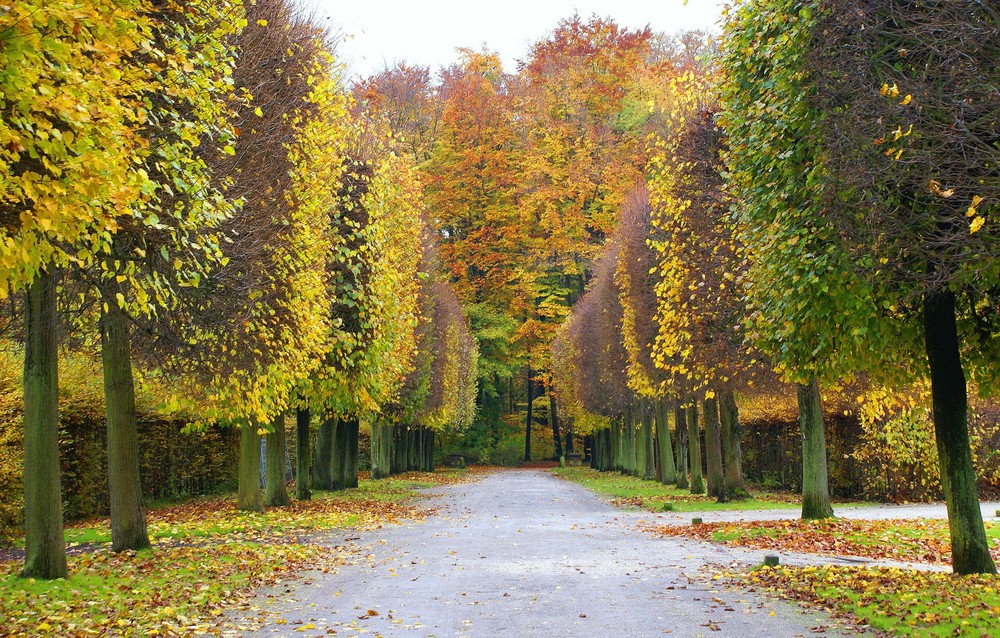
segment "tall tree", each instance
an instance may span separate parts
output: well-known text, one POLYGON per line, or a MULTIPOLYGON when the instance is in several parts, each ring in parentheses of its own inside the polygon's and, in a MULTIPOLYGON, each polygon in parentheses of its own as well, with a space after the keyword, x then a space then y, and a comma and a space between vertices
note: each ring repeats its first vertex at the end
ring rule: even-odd
POLYGON ((854 364, 894 386, 929 377, 933 418, 943 489, 947 500, 954 569, 957 573, 996 573, 983 524, 969 439, 967 374, 987 393, 997 389, 997 324, 995 308, 1000 246, 993 217, 1000 178, 1000 149, 997 123, 1000 112, 1000 78, 995 61, 1000 55, 1000 15, 992 4, 949 0, 931 3, 909 3, 892 0, 832 0, 800 8, 800 17, 812 31, 807 67, 814 82, 814 103, 824 109, 830 169, 829 178, 841 196, 832 202, 831 216, 853 262, 879 294, 878 305, 898 332, 892 341, 867 339, 867 346, 854 354, 854 364), (828 59, 819 54, 819 39, 836 53, 828 59))
POLYGON ((63 265, 90 261, 95 253, 106 248, 120 218, 129 213, 128 203, 143 200, 141 175, 133 169, 131 159, 139 147, 133 130, 140 123, 130 100, 134 84, 141 84, 145 77, 126 62, 149 39, 147 21, 139 13, 140 3, 33 1, 12 4, 0 18, 0 54, 5 72, 0 80, 0 95, 18 97, 4 100, 5 115, 0 123, 0 175, 4 184, 0 207, 4 241, 0 242, 0 295, 26 291, 24 388, 25 392, 25 561, 22 577, 55 578, 67 576, 63 536, 58 447, 57 333, 55 327, 56 276, 63 265), (91 53, 98 48, 105 53, 96 57, 91 53))

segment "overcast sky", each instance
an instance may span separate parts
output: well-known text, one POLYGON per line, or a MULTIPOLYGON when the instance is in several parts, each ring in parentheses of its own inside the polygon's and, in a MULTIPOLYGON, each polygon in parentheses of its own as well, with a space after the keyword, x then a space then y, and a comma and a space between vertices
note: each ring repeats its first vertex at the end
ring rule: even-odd
POLYGON ((623 27, 640 28, 649 25, 653 30, 670 33, 690 29, 715 29, 724 0, 679 0, 500 0, 486 3, 473 0, 391 1, 369 0, 298 0, 305 8, 315 11, 317 19, 328 21, 332 31, 346 36, 337 51, 349 67, 349 77, 366 76, 398 61, 430 66, 434 69, 457 60, 455 49, 459 47, 478 49, 485 43, 489 49, 499 52, 508 71, 514 71, 516 60, 524 58, 530 45, 554 29, 560 19, 571 16, 575 11, 585 18, 593 14, 612 18, 623 27))

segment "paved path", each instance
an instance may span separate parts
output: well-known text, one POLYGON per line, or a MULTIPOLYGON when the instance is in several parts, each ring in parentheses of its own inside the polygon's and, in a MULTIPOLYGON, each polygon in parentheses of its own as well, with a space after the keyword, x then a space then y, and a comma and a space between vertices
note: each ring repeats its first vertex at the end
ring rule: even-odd
POLYGON ((821 613, 805 613, 790 604, 768 600, 749 592, 727 590, 702 569, 705 564, 759 563, 763 554, 686 540, 656 539, 635 529, 642 513, 621 511, 581 487, 539 471, 509 471, 492 474, 479 481, 441 489, 434 501, 442 510, 423 522, 383 528, 357 539, 368 558, 340 568, 337 573, 311 573, 295 584, 260 593, 243 621, 261 612, 266 625, 253 636, 319 636, 491 637, 724 636, 781 638, 849 635, 821 613))
MULTIPOLYGON (((884 504, 876 504, 846 507, 834 504, 835 515, 839 518, 864 520, 921 519, 947 519, 946 505, 942 503, 921 503, 900 505, 884 504)), ((766 520, 788 520, 800 518, 800 508, 790 508, 759 510, 726 510, 699 512, 675 512, 651 515, 659 522, 673 524, 689 523, 692 517, 701 517, 706 522, 732 522, 766 520)), ((1000 502, 989 501, 981 503, 981 510, 984 520, 990 521, 998 520, 997 513, 1000 509, 1000 502)))

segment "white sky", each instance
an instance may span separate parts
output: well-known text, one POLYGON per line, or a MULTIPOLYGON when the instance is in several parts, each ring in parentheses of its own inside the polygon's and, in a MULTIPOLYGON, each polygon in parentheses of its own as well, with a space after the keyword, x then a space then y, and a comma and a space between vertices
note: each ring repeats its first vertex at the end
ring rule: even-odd
POLYGON ((338 49, 339 57, 349 65, 348 77, 364 77, 398 61, 430 66, 433 70, 457 60, 456 47, 467 47, 479 50, 485 42, 489 49, 499 52, 508 71, 514 71, 516 60, 525 58, 530 45, 554 29, 560 19, 569 17, 576 11, 582 18, 589 18, 593 13, 614 19, 619 25, 635 29, 648 25, 654 30, 668 33, 692 29, 715 29, 725 0, 679 0, 498 0, 488 3, 474 0, 390 1, 368 0, 297 0, 308 10, 314 10, 317 20, 327 21, 332 32, 347 35, 338 49))

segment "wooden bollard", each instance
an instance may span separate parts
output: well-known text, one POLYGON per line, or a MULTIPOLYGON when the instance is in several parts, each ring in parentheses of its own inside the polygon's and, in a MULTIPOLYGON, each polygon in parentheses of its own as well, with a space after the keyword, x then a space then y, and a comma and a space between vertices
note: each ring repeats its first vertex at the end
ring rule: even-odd
POLYGON ((699 525, 703 523, 703 519, 699 517, 695 517, 693 518, 692 519, 692 525, 699 525))
POLYGON ((775 555, 766 555, 764 558, 764 566, 773 567, 778 566, 780 561, 779 556, 775 555))

